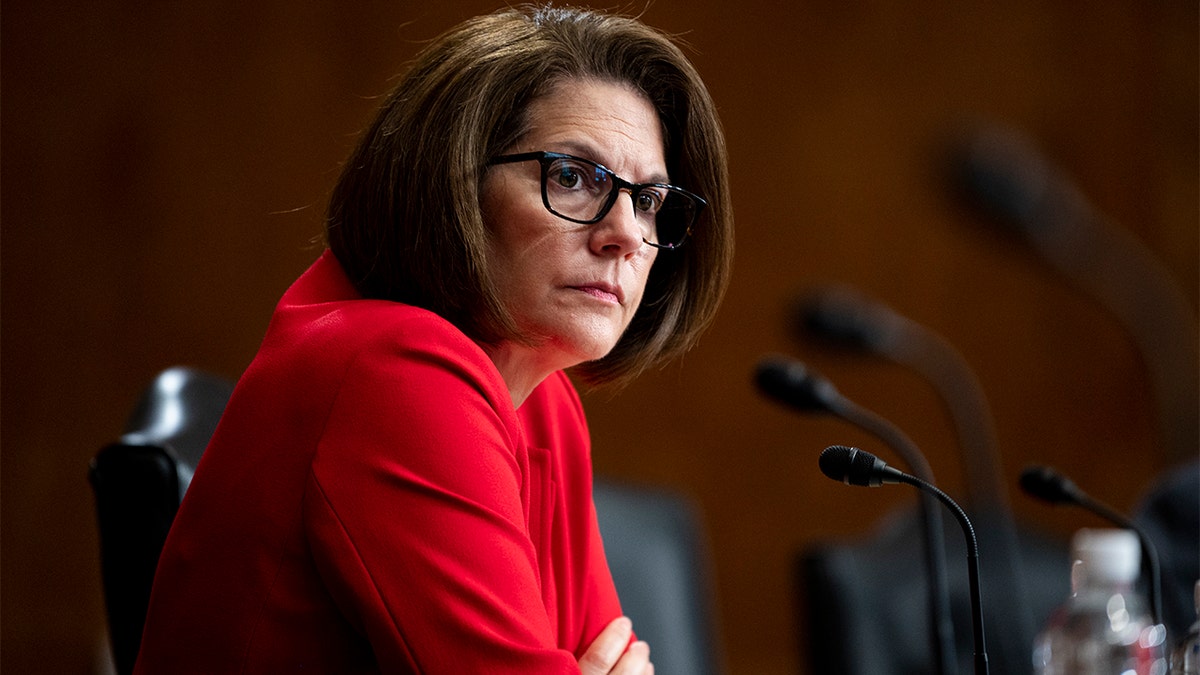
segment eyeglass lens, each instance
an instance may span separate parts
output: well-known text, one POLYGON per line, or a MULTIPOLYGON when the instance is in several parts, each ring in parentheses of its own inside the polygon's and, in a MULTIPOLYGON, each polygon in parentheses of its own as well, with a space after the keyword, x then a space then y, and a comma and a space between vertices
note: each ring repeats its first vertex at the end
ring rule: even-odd
MULTIPOLYGON (((566 157, 554 157, 544 164, 544 194, 548 208, 558 215, 579 222, 595 222, 604 216, 617 200, 623 181, 606 169, 582 159, 566 157)), ((636 215, 643 226, 643 238, 649 243, 669 247, 681 244, 687 235, 697 209, 696 201, 682 191, 663 185, 644 185, 634 188, 633 205, 636 215)))

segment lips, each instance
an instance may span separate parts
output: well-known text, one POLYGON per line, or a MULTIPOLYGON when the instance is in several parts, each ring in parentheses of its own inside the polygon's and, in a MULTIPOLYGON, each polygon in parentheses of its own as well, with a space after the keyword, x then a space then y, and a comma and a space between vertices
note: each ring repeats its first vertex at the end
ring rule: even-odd
POLYGON ((601 300, 617 304, 623 304, 624 300, 623 293, 619 286, 603 282, 591 282, 585 284, 575 285, 571 288, 581 291, 601 300))

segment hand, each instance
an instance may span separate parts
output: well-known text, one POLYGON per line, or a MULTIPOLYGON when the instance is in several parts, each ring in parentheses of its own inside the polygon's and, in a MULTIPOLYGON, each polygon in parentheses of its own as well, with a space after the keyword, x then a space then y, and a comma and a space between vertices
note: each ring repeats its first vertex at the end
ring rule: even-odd
POLYGON ((639 641, 629 644, 632 633, 632 622, 626 617, 619 617, 613 621, 599 634, 579 661, 580 667, 583 675, 653 675, 654 667, 649 658, 650 649, 646 642, 639 641))

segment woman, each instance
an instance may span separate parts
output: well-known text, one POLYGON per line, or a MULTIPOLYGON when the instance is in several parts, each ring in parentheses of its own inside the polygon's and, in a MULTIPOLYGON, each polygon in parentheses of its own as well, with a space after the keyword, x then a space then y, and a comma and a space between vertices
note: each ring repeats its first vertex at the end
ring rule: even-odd
POLYGON ((428 45, 392 93, 347 163, 332 196, 327 219, 328 251, 283 295, 257 357, 242 377, 182 504, 160 561, 138 664, 138 672, 650 673, 648 650, 621 614, 600 541, 591 496, 590 448, 582 408, 564 368, 591 385, 619 383, 688 349, 712 318, 728 278, 732 240, 723 139, 713 104, 694 69, 668 39, 634 20, 585 11, 525 7, 471 20, 428 45))

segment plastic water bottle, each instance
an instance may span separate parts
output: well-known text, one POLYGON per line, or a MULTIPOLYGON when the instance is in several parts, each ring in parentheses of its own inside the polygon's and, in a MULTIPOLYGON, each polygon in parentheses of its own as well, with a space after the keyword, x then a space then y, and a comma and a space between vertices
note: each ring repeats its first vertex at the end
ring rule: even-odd
POLYGON ((1072 541, 1072 594, 1065 604, 1056 610, 1035 642, 1033 656, 1035 675, 1167 675, 1166 632, 1163 626, 1155 623, 1146 608, 1147 602, 1133 589, 1140 565, 1140 547, 1136 534, 1128 530, 1085 530, 1077 531, 1072 541))
POLYGON ((1198 619, 1190 628, 1187 635, 1180 641, 1172 653, 1171 660, 1171 675, 1200 675, 1200 581, 1197 581, 1194 588, 1194 601, 1198 619))

